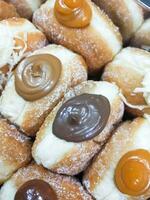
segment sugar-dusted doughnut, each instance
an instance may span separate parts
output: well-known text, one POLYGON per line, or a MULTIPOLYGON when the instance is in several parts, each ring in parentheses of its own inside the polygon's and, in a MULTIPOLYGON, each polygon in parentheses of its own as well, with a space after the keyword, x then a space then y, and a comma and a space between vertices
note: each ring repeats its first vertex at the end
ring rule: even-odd
POLYGON ((108 0, 110 1, 104 0, 93 0, 99 7, 105 11, 112 20, 119 28, 124 40, 124 42, 128 41, 138 29, 142 25, 144 18, 142 9, 135 0, 108 0))
POLYGON ((112 137, 106 145, 86 171, 84 177, 83 182, 85 186, 92 195, 98 200, 133 200, 147 200, 150 196, 150 145, 149 141, 150 135, 150 121, 146 119, 142 118, 137 118, 134 120, 125 122, 117 129, 112 137))
POLYGON ((122 44, 122 39, 117 27, 113 24, 111 20, 106 16, 104 12, 99 9, 96 5, 89 0, 82 0, 84 1, 76 0, 77 1, 69 0, 57 0, 55 1, 48 1, 39 8, 34 14, 33 18, 33 22, 38 28, 44 32, 49 40, 55 43, 60 44, 78 53, 83 56, 86 61, 88 65, 90 74, 94 74, 98 71, 107 63, 120 51, 122 44))
POLYGON ((150 53, 141 49, 128 47, 124 49, 115 57, 113 61, 108 64, 105 69, 103 76, 103 80, 115 83, 120 88, 123 95, 124 102, 125 102, 129 111, 134 115, 142 115, 146 113, 149 114, 150 112, 150 107, 149 109, 150 103, 150 96, 149 90, 150 92, 150 86, 149 82, 150 78, 150 53))
POLYGON ((35 164, 32 164, 19 170, 3 185, 0 191, 0 199, 3 200, 23 200, 27 199, 58 200, 92 200, 92 197, 85 191, 83 187, 79 181, 72 177, 55 174, 47 170, 42 167, 35 164))
POLYGON ((2 93, 0 100, 0 112, 4 117, 8 119, 13 123, 18 125, 27 135, 34 136, 40 127, 48 113, 53 109, 58 102, 64 95, 69 88, 78 84, 87 79, 87 67, 82 57, 63 47, 58 45, 52 45, 52 44, 34 52, 28 56, 18 65, 10 78, 7 83, 5 88, 2 93))
POLYGON ((32 153, 34 160, 39 164, 41 164, 45 167, 57 173, 71 175, 77 174, 85 169, 94 155, 100 150, 103 145, 111 135, 115 125, 119 123, 122 118, 124 111, 124 106, 119 95, 119 91, 116 86, 107 82, 100 82, 88 81, 82 83, 75 87, 66 94, 64 100, 58 104, 46 119, 36 136, 36 139, 33 146, 32 153))

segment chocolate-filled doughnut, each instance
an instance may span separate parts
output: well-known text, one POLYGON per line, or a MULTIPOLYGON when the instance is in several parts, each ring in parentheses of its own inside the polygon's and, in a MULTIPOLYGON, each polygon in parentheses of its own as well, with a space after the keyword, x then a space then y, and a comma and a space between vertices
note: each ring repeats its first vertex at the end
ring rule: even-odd
POLYGON ((70 1, 62 0, 57 0, 55 1, 47 1, 34 13, 33 18, 33 23, 43 31, 46 35, 49 40, 57 44, 60 44, 76 52, 83 56, 88 66, 88 70, 90 74, 95 74, 107 63, 112 60, 115 55, 120 51, 122 44, 122 39, 117 27, 113 24, 111 20, 106 16, 104 12, 99 9, 96 5, 89 0, 75 0, 77 1, 69 0, 70 1))
POLYGON ((149 131, 150 127, 150 121, 144 118, 137 118, 132 121, 127 121, 120 125, 120 126, 115 132, 104 148, 98 155, 93 162, 84 173, 83 183, 90 193, 98 200, 104 200, 102 199, 111 200, 109 199, 120 200, 122 199, 127 200, 144 200, 150 198, 150 146, 149 141, 150 135, 149 131))
POLYGON ((137 1, 133 0, 125 1, 127 0, 108 0, 110 1, 104 0, 92 0, 102 9, 103 9, 113 22, 114 24, 118 26, 121 33, 123 37, 124 42, 128 42, 128 41, 140 27, 142 24, 144 20, 144 16, 142 8, 139 6, 137 1))
POLYGON ((5 117, 15 124, 19 126, 23 132, 30 136, 35 136, 38 130, 42 124, 45 118, 48 114, 55 106, 64 95, 69 88, 78 84, 87 79, 87 67, 82 57, 61 46, 51 44, 46 47, 41 49, 34 52, 28 56, 18 64, 14 72, 7 83, 5 89, 2 94, 0 101, 0 113, 5 117), (11 99, 8 97, 11 96, 11 99))
POLYGON ((119 96, 119 92, 118 88, 114 85, 107 82, 101 82, 87 81, 80 84, 75 87, 67 92, 62 102, 60 102, 48 116, 40 129, 37 134, 32 150, 32 154, 35 161, 40 164, 54 172, 62 174, 73 175, 77 174, 85 169, 95 154, 101 149, 103 145, 111 135, 115 125, 120 122, 124 112, 124 106, 119 96))
POLYGON ((11 125, 5 120, 4 119, 0 119, 0 184, 4 183, 15 171, 29 163, 31 159, 31 147, 32 143, 30 139, 18 131, 15 127, 11 125))
POLYGON ((27 199, 33 200, 37 199, 48 200, 91 200, 93 199, 84 189, 80 182, 76 179, 72 177, 55 174, 47 170, 42 167, 35 164, 31 164, 31 165, 25 167, 17 171, 2 187, 0 191, 0 199, 3 200, 29 200, 27 199))
POLYGON ((128 111, 135 116, 141 116, 144 114, 149 114, 150 110, 149 105, 150 105, 149 98, 149 88, 150 90, 149 82, 150 60, 150 53, 141 49, 128 47, 124 49, 115 57, 113 61, 106 66, 103 76, 103 80, 115 83, 121 89, 122 97, 127 107, 127 111, 128 111))

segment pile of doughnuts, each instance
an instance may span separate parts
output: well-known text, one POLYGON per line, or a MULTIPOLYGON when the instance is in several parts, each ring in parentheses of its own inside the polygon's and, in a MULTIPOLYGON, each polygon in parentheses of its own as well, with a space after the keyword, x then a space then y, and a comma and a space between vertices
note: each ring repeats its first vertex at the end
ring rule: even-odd
POLYGON ((150 198, 150 17, 150 11, 141 7, 136 0, 10 0, 0 0, 0 107, 0 200, 146 200, 150 198))

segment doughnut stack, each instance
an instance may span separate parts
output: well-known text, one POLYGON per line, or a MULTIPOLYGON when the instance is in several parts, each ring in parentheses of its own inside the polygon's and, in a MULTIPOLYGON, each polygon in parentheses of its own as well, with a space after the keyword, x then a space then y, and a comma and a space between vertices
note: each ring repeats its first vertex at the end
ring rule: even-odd
POLYGON ((150 17, 150 11, 143 9, 136 0, 13 0, 0 0, 0 107, 0 200, 148 200, 150 196, 150 17))

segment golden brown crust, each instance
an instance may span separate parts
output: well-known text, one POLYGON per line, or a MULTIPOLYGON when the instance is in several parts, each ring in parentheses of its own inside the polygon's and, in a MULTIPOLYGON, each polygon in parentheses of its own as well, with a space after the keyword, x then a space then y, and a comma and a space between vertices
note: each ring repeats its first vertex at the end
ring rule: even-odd
POLYGON ((15 7, 11 4, 7 3, 2 0, 0 0, 0 20, 2 20, 14 17, 19 17, 19 16, 17 12, 15 7))
MULTIPOLYGON (((35 23, 37 27, 38 27, 45 33, 49 40, 54 42, 55 43, 60 44, 78 53, 83 56, 87 63, 89 67, 89 72, 91 73, 95 73, 101 69, 105 64, 112 60, 112 59, 116 53, 111 48, 106 40, 104 40, 103 36, 101 36, 99 32, 95 30, 95 28, 91 25, 83 29, 78 29, 68 28, 61 25, 56 19, 54 14, 54 10, 49 8, 50 7, 44 5, 38 10, 34 13, 33 19, 33 23, 35 23)), ((91 7, 93 7, 93 12, 105 22, 116 37, 118 41, 118 44, 120 41, 120 49, 121 47, 121 37, 117 29, 113 24, 109 18, 92 3, 89 1, 91 7)))
POLYGON ((31 159, 31 144, 32 144, 29 138, 28 138, 19 132, 17 130, 15 127, 7 123, 7 121, 3 119, 0 119, 0 162, 3 163, 4 163, 3 169, 0 170, 1 172, 0 179, 0 183, 1 183, 5 180, 12 175, 13 172, 22 167, 26 165, 31 159), (4 177, 4 174, 5 168, 6 166, 6 174, 4 177), (8 168, 11 170, 7 171, 7 169, 8 168))
POLYGON ((86 193, 86 192, 78 181, 74 178, 67 176, 65 176, 54 174, 47 170, 42 167, 35 164, 32 164, 27 167, 21 169, 15 174, 14 174, 10 180, 15 184, 17 190, 22 184, 32 179, 41 179, 45 181, 50 184, 51 187, 53 188, 57 195, 58 199, 59 200, 92 200, 92 197, 86 193))
MULTIPOLYGON (((126 5, 130 3, 129 1, 121 0, 108 0, 110 1, 102 0, 93 0, 99 7, 105 11, 112 20, 119 28, 125 42, 126 41, 130 39, 130 38, 134 33, 140 26, 143 20, 140 21, 138 23, 139 23, 135 30, 135 24, 137 24, 136 18, 135 20, 128 6, 126 5)), ((134 1, 135 0, 131 0, 131 3, 135 5, 134 6, 135 12, 138 12, 138 15, 143 19, 143 15, 142 10, 134 1)), ((132 4, 131 6, 133 6, 132 4)))

